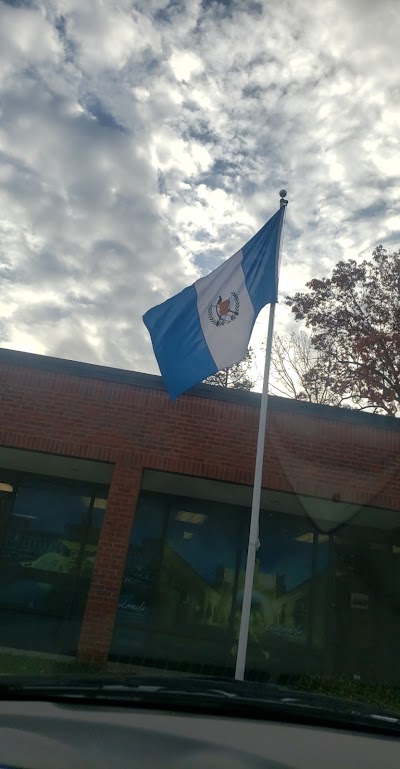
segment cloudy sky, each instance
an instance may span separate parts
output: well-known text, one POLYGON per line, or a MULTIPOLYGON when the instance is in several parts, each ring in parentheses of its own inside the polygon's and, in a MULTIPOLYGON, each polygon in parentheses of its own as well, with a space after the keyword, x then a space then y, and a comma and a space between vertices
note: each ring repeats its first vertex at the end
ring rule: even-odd
MULTIPOLYGON (((239 248, 278 209, 280 188, 287 188, 289 201, 281 271, 281 294, 301 289, 308 278, 325 275, 339 258, 368 256, 377 243, 400 247, 400 159, 399 10, 397 0, 322 0, 318 3, 297 0, 0 0, 0 271, 1 277, 0 344, 5 347, 148 372, 158 373, 142 313, 214 268, 239 248)), ((256 326, 252 345, 260 345, 265 322, 265 311, 256 326)), ((279 307, 278 329, 288 326, 288 309, 279 307)))

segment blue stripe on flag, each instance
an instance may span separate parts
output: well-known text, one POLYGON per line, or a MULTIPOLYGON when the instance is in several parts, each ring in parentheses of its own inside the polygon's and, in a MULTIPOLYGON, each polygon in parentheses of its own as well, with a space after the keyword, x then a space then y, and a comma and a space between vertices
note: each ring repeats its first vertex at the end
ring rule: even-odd
POLYGON ((255 319, 262 308, 268 303, 275 303, 277 299, 280 236, 284 212, 283 206, 277 212, 246 245, 242 247, 242 266, 246 281, 247 289, 255 311, 255 319))
POLYGON ((186 288, 178 294, 146 312, 143 318, 144 322, 150 333, 155 354, 158 364, 171 399, 175 399, 180 394, 199 382, 199 372, 203 372, 200 378, 204 379, 217 371, 217 366, 208 349, 200 323, 197 305, 197 294, 194 285, 186 288))

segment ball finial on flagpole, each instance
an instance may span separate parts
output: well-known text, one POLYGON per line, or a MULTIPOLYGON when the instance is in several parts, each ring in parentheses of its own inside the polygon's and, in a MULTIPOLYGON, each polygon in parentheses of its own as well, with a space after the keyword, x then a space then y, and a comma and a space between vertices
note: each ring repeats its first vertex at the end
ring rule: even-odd
POLYGON ((288 202, 285 198, 287 193, 285 189, 281 189, 279 195, 280 193, 280 207, 286 207, 288 203, 288 202))

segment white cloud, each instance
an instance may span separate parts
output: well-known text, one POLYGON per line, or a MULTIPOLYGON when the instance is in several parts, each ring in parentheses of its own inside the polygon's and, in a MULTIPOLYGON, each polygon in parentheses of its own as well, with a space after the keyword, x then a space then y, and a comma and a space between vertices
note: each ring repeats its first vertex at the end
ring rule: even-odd
MULTIPOLYGON (((4 297, 1 328, 3 345, 153 372, 157 370, 141 314, 235 252, 278 207, 278 191, 286 186, 290 200, 284 244, 281 279, 282 294, 302 288, 309 277, 326 274, 340 258, 368 256, 379 240, 397 247, 400 227, 400 179, 398 121, 400 95, 397 5, 395 0, 378 4, 362 0, 331 0, 310 6, 306 1, 252 4, 162 0, 112 1, 46 0, 27 9, 0 4, 0 199, 1 223, 0 269, 4 297)), ((278 326, 289 322, 284 305, 277 312, 278 326)), ((264 315, 254 333, 258 345, 265 320, 264 315)))
POLYGON ((205 69, 199 57, 188 51, 177 51, 172 53, 169 63, 176 78, 181 81, 187 80, 191 80, 192 77, 199 74, 205 69))
POLYGON ((147 48, 160 53, 160 38, 150 19, 144 15, 133 10, 131 3, 117 2, 108 2, 104 0, 91 0, 85 4, 77 0, 68 0, 59 4, 60 10, 67 19, 67 31, 71 40, 75 45, 77 62, 87 74, 96 75, 99 71, 108 70, 120 71, 127 63, 131 57, 136 57, 147 48))

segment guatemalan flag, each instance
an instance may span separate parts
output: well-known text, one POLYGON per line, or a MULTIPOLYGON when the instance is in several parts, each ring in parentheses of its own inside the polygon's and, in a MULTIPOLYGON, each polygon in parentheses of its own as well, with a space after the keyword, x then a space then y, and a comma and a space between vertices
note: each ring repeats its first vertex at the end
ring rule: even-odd
POLYGON ((261 309, 267 304, 277 302, 277 295, 280 245, 284 206, 278 211, 247 244, 207 276, 201 278, 178 294, 146 312, 142 319, 150 333, 155 355, 170 397, 174 399, 194 385, 220 370, 240 361, 246 354, 255 321, 261 309))

